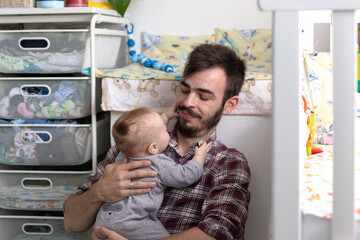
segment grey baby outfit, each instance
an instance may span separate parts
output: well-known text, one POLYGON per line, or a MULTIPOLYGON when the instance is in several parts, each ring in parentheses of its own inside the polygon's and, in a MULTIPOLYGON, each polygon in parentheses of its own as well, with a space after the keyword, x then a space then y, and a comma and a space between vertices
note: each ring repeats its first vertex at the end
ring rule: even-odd
MULTIPOLYGON (((129 158, 128 162, 142 160, 146 159, 152 162, 151 166, 144 169, 151 169, 157 171, 158 175, 154 178, 133 179, 132 181, 156 181, 157 184, 148 194, 134 195, 120 201, 112 203, 106 203, 102 205, 97 215, 95 226, 104 226, 109 229, 117 232, 130 240, 145 240, 160 239, 169 236, 169 234, 158 219, 156 218, 156 214, 161 205, 166 187, 183 188, 188 186, 199 180, 203 173, 203 169, 200 163, 195 160, 191 160, 183 165, 175 163, 172 159, 162 154, 157 154, 139 158, 129 158)), ((116 161, 122 160, 124 156, 121 152, 117 157, 116 161)))

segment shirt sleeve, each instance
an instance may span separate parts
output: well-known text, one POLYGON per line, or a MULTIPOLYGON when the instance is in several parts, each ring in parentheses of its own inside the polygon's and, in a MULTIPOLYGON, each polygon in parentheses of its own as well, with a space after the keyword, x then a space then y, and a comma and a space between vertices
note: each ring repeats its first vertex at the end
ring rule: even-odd
POLYGON ((99 180, 103 173, 106 166, 107 165, 113 163, 114 163, 116 158, 119 153, 119 151, 116 147, 115 145, 109 149, 105 158, 99 164, 98 162, 96 174, 94 176, 90 176, 87 178, 85 180, 81 186, 79 186, 76 192, 76 194, 81 194, 87 191, 88 190, 99 180))
POLYGON ((198 228, 216 239, 244 239, 245 224, 248 213, 248 206, 250 199, 250 193, 248 190, 249 184, 251 179, 250 170, 244 155, 233 149, 234 150, 228 149, 231 153, 227 155, 219 171, 215 176, 214 180, 214 184, 203 204, 202 211, 203 220, 199 223, 198 228))

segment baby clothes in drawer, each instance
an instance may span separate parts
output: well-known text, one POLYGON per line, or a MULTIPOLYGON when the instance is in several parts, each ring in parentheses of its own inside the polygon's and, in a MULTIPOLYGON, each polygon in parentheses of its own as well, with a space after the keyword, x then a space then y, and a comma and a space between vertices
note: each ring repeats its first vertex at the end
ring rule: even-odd
POLYGON ((4 209, 29 210, 41 210, 62 211, 64 202, 70 195, 74 194, 77 188, 89 174, 84 173, 78 174, 66 173, 58 173, 48 174, 24 172, 19 173, 15 172, 4 172, 0 174, 1 187, 0 185, 0 208, 4 209))
MULTIPOLYGON (((0 118, 9 119, 15 119, 19 118, 24 119, 76 119, 85 117, 91 115, 91 104, 90 102, 91 86, 89 82, 89 77, 53 78, 39 78, 34 77, 30 78, 2 78, 0 82, 0 118)), ((100 112, 100 106, 96 109, 100 112)), ((100 94, 96 94, 98 97, 100 94)))
POLYGON ((7 211, 4 215, 4 211, 0 211, 0 230, 2 239, 11 240, 70 240, 89 240, 91 236, 92 229, 82 233, 69 233, 64 229, 63 216, 57 216, 57 214, 53 214, 44 212, 44 214, 34 215, 27 214, 27 212, 21 211, 7 211))
MULTIPOLYGON (((0 155, 0 163, 8 165, 29 165, 34 166, 38 165, 47 166, 67 166, 83 164, 91 159, 91 140, 92 136, 91 131, 91 124, 78 124, 75 122, 67 120, 58 121, 44 120, 15 120, 11 122, 15 124, 6 124, 6 120, 0 120, 0 155)), ((103 119, 98 122, 97 127, 99 142, 104 142, 104 139, 109 139, 109 119, 103 119)), ((104 153, 109 146, 102 144, 98 144, 97 149, 98 154, 104 153)))
MULTIPOLYGON (((88 29, 37 29, 33 30, 6 30, 0 31, 0 73, 42 74, 71 73, 81 73, 83 69, 90 67, 90 34, 88 29)), ((95 40, 95 51, 96 57, 95 62, 97 68, 112 68, 119 67, 121 60, 120 48, 122 36, 100 35, 96 35, 95 40)))

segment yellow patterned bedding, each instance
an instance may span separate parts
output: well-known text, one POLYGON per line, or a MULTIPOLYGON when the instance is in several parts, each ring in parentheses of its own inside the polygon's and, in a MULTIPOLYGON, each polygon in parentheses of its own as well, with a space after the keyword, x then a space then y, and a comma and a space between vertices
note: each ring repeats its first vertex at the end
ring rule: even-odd
MULTIPOLYGON (((167 72, 146 67, 138 63, 133 63, 121 68, 113 69, 106 69, 96 70, 96 77, 101 78, 109 77, 126 79, 147 80, 182 80, 182 72, 185 64, 183 61, 173 60, 164 60, 161 58, 151 58, 154 60, 158 60, 164 63, 172 65, 174 69, 174 72, 167 73, 167 72)), ((272 80, 272 67, 271 63, 263 60, 259 60, 257 61, 247 62, 246 80, 272 80)))
MULTIPOLYGON (((159 112, 165 112, 172 104, 175 101, 177 92, 180 90, 180 86, 179 81, 171 81, 155 79, 148 80, 128 79, 107 77, 102 79, 102 99, 101 108, 105 111, 126 111, 140 107, 150 107, 159 112)), ((235 109, 231 114, 252 115, 270 115, 272 108, 272 98, 271 94, 272 84, 272 80, 262 80, 258 81, 252 80, 246 80, 242 89, 239 95, 239 103, 235 109)))
POLYGON ((242 89, 239 95, 240 99, 238 106, 231 114, 252 115, 270 115, 272 110, 272 98, 271 94, 272 88, 271 42, 271 29, 265 29, 228 30, 216 29, 215 34, 194 36, 175 36, 171 35, 159 36, 148 33, 142 33, 143 54, 150 57, 150 59, 159 61, 173 66, 174 72, 170 73, 146 67, 138 63, 133 63, 122 68, 114 69, 106 69, 96 70, 96 76, 102 79, 102 101, 101 106, 104 111, 127 111, 139 107, 150 107, 159 112, 165 111, 175 100, 179 86, 179 82, 182 78, 182 72, 188 55, 192 50, 196 46, 203 43, 212 44, 219 44, 227 46, 233 49, 240 56, 245 59, 247 63, 246 80, 242 89), (251 49, 252 57, 247 55, 251 49))

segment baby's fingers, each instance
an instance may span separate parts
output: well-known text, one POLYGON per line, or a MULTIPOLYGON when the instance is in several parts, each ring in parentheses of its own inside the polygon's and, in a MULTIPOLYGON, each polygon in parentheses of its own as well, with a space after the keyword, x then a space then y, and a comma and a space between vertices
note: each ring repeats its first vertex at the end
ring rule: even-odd
POLYGON ((213 142, 208 142, 210 143, 205 142, 199 147, 197 148, 201 151, 203 151, 208 152, 211 148, 213 144, 213 142))
MULTIPOLYGON (((205 149, 206 147, 206 152, 209 152, 212 146, 213 146, 213 142, 208 142, 210 143, 206 143, 205 149)), ((203 143, 203 145, 204 145, 204 144, 203 143)))

